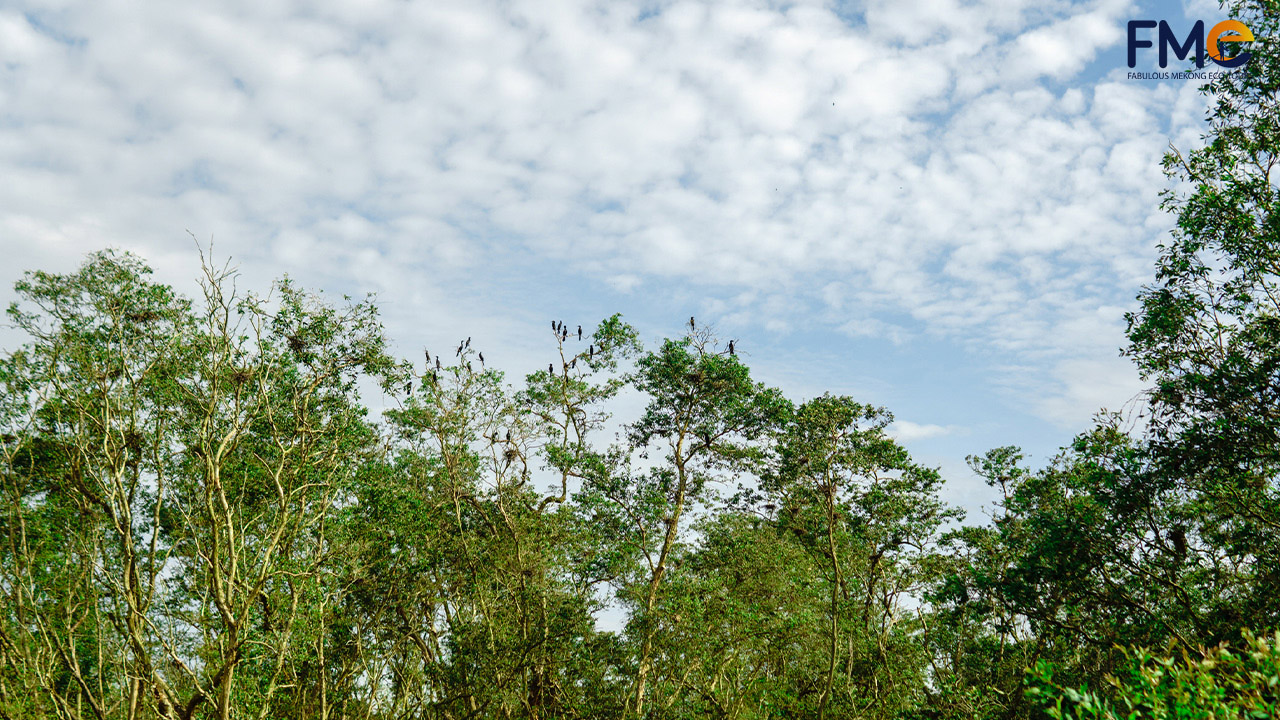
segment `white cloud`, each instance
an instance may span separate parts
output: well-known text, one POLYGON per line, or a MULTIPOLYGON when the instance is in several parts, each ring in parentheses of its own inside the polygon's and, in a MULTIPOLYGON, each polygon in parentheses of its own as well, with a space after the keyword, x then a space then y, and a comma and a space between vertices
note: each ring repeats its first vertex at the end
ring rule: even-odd
POLYGON ((944 426, 933 424, 920 424, 908 421, 896 420, 888 429, 890 436, 902 442, 908 442, 951 435, 963 430, 955 426, 944 426))
MULTIPOLYGON (((0 168, 9 190, 0 199, 0 237, 13 268, 50 267, 69 256, 114 243, 168 259, 190 249, 184 228, 208 236, 262 277, 281 270, 421 299, 457 328, 497 313, 508 279, 485 276, 508 255, 556 268, 548 289, 595 279, 623 294, 668 282, 685 285, 729 325, 783 332, 814 325, 858 336, 951 337, 1034 366, 1045 416, 1080 418, 1124 383, 1110 381, 1082 390, 1086 357, 1112 354, 1122 339, 1116 308, 1129 301, 1167 219, 1154 208, 1167 132, 1185 140, 1203 105, 1186 87, 1112 81, 1052 89, 1043 78, 1065 82, 1119 41, 1131 2, 869 2, 859 21, 849 25, 822 2, 637 2, 449 0, 345 2, 318 9, 254 2, 138 8, 121 0, 0 10, 0 168)), ((515 317, 494 324, 495 332, 514 332, 515 317)))

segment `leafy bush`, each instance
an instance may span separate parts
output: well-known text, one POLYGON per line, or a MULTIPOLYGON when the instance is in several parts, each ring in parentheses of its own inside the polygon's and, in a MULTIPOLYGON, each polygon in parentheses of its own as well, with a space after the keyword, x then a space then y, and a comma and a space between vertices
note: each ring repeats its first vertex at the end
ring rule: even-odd
POLYGON ((1126 651, 1127 663, 1123 676, 1107 676, 1108 688, 1102 691, 1064 687, 1053 682, 1053 666, 1042 661, 1029 671, 1027 695, 1040 703, 1049 717, 1059 720, 1163 719, 1210 720, 1280 718, 1280 631, 1270 636, 1256 636, 1246 630, 1242 634, 1245 646, 1237 651, 1225 644, 1191 653, 1182 648, 1161 656, 1144 649, 1126 651))

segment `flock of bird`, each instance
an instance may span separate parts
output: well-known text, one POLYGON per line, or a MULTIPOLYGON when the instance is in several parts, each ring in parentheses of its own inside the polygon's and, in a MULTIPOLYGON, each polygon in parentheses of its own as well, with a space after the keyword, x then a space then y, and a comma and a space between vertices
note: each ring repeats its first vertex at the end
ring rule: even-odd
MULTIPOLYGON (((425 390, 428 376, 432 385, 438 385, 439 375, 443 368, 439 355, 434 358, 434 369, 432 365, 433 360, 429 350, 424 348, 425 366, 429 374, 423 376, 425 390)), ((552 320, 552 331, 561 343, 567 342, 572 333, 563 321, 552 320)), ((455 357, 463 359, 463 353, 471 347, 471 337, 462 340, 455 350, 455 357)), ((594 359, 597 349, 594 343, 588 346, 586 356, 588 360, 594 359)), ((569 362, 564 363, 564 370, 575 369, 579 356, 574 356, 569 362)), ((726 350, 730 356, 736 355, 735 340, 729 340, 726 350)), ((691 333, 697 330, 695 316, 690 316, 688 324, 691 333)), ((582 325, 576 325, 577 340, 582 341, 584 337, 582 325)), ((470 360, 461 360, 468 373, 474 372, 470 360)), ((477 356, 483 372, 485 361, 483 352, 478 352, 477 356)), ((555 376, 554 363, 548 363, 548 376, 555 376)), ((405 387, 405 394, 411 394, 413 388, 411 383, 405 387)), ((604 349, 601 344, 600 351, 604 349)))

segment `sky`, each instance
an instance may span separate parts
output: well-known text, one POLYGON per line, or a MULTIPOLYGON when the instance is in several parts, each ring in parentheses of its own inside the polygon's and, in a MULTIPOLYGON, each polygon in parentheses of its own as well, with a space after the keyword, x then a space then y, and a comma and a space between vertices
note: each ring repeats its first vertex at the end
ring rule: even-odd
POLYGON ((145 256, 162 280, 191 293, 199 268, 198 241, 239 266, 243 286, 262 289, 283 273, 327 294, 375 295, 402 356, 450 349, 466 336, 513 380, 541 368, 554 353, 550 319, 587 326, 620 312, 649 346, 681 332, 690 315, 733 340, 757 377, 800 400, 828 391, 889 408, 897 418, 893 431, 920 461, 943 468, 948 499, 978 512, 991 496, 963 458, 1001 445, 1021 445, 1038 466, 1089 425, 1095 412, 1129 406, 1144 386, 1121 349, 1126 320, 1173 220, 1159 209, 1164 151, 1197 145, 1207 104, 1194 81, 1128 79, 1124 28, 1130 19, 1166 19, 1178 29, 1227 18, 1214 1, 870 0, 866 2, 722 0, 360 0, 164 3, 6 0, 0 8, 0 303, 13 301, 12 284, 26 270, 71 271, 93 250, 116 246, 145 256))

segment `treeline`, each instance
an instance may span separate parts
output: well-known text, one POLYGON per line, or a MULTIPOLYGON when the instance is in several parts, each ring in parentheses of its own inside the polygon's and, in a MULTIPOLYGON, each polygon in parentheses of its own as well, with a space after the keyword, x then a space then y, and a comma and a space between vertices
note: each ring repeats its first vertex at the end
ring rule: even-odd
POLYGON ((513 387, 466 341, 410 361, 392 357, 372 301, 330 304, 282 279, 263 295, 236 291, 234 273, 205 261, 201 297, 191 300, 154 281, 141 258, 100 251, 71 274, 27 273, 8 318, 28 339, 0 362, 0 718, 369 718, 959 718, 1268 717, 1278 714, 1276 627, 1280 627, 1280 198, 1272 175, 1280 133, 1280 62, 1274 48, 1275 3, 1259 0, 1232 9, 1257 35, 1250 64, 1208 86, 1216 101, 1204 147, 1165 161, 1177 184, 1164 201, 1179 223, 1129 323, 1129 354, 1152 384, 1142 433, 1105 413, 1045 468, 1027 468, 1015 447, 997 448, 969 462, 1002 495, 992 522, 969 525, 938 497, 943 480, 889 437, 889 412, 830 394, 800 402, 755 380, 735 349, 698 326, 647 349, 619 316, 581 330, 553 322, 547 342, 549 364, 513 387), (642 396, 644 409, 613 435, 609 411, 622 391, 642 396), (366 406, 371 387, 391 409, 374 419, 366 406), (603 612, 623 619, 619 632, 596 629, 603 612))

